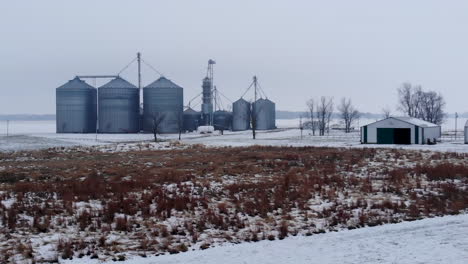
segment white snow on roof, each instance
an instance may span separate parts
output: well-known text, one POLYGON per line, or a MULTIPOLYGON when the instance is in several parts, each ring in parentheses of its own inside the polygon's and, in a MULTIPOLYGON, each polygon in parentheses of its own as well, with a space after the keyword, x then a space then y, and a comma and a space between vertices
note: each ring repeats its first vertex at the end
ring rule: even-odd
POLYGON ((410 123, 417 126, 424 127, 437 127, 440 125, 435 124, 419 119, 411 117, 392 117, 392 118, 403 121, 409 123, 410 123))

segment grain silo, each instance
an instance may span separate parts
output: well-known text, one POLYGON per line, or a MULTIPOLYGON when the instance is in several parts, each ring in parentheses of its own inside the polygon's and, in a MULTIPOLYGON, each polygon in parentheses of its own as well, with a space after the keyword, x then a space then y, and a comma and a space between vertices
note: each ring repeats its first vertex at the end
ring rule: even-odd
POLYGON ((269 113, 268 111, 269 117, 269 123, 270 129, 276 129, 276 107, 275 103, 268 99, 266 99, 269 105, 269 113))
POLYGON ((220 110, 213 112, 213 125, 215 130, 229 130, 231 129, 232 119, 232 113, 227 111, 220 110))
POLYGON ((157 127, 157 133, 177 133, 182 129, 183 121, 183 88, 164 77, 160 77, 159 79, 145 87, 143 90, 144 116, 144 132, 153 132, 153 128, 157 127))
POLYGON ((196 131, 201 121, 201 113, 196 111, 191 108, 189 108, 183 112, 183 125, 184 131, 190 131, 188 132, 196 131))
POLYGON ((203 88, 202 97, 202 119, 203 125, 207 126, 208 125, 212 125, 213 113, 213 102, 212 86, 212 82, 210 78, 207 77, 203 79, 202 90, 203 88))
POLYGON ((57 133, 96 133, 97 111, 97 99, 96 101, 97 94, 96 89, 77 77, 56 89, 56 129, 57 133))
POLYGON ((118 77, 105 84, 98 89, 98 119, 99 124, 98 128, 100 133, 135 133, 139 132, 139 90, 136 86, 121 78, 118 77))
POLYGON ((232 130, 235 131, 240 131, 247 130, 251 127, 250 126, 251 104, 242 98, 233 103, 232 130))
POLYGON ((254 104, 254 114, 256 126, 256 129, 260 130, 264 130, 275 129, 276 127, 275 121, 276 117, 275 108, 275 104, 271 101, 267 99, 258 99, 254 104))

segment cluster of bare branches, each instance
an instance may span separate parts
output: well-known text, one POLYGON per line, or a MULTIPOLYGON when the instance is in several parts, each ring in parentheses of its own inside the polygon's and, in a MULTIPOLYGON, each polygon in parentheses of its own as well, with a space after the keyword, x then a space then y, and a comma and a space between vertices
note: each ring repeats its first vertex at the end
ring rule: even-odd
POLYGON ((351 127, 354 121, 355 121, 359 118, 360 114, 358 110, 352 105, 351 99, 342 98, 341 103, 338 107, 339 112, 341 117, 344 122, 345 126, 345 132, 347 133, 351 132, 351 127))
POLYGON ((391 115, 391 109, 387 106, 381 109, 382 114, 384 117, 385 118, 389 118, 391 115))
POLYGON ((307 105, 308 109, 310 122, 305 125, 312 130, 314 136, 317 129, 320 136, 325 135, 325 132, 329 132, 329 126, 333 112, 334 108, 334 103, 332 97, 328 97, 322 96, 319 100, 315 101, 314 99, 307 100, 307 105))
POLYGON ((424 91, 420 85, 414 86, 410 83, 404 83, 398 90, 399 102, 398 109, 408 116, 417 118, 433 123, 440 125, 444 120, 445 116, 444 108, 445 110, 445 101, 442 95, 433 91, 424 91))
POLYGON ((152 131, 154 138, 154 142, 158 142, 157 134, 160 133, 160 129, 161 125, 165 118, 165 114, 160 112, 154 112, 150 117, 151 119, 152 131))
MULTIPOLYGON (((329 98, 322 96, 319 100, 309 99, 306 104, 308 109, 308 113, 309 121, 302 126, 312 129, 313 136, 318 129, 319 136, 322 136, 329 132, 330 126, 330 122, 333 114, 334 106, 334 102, 332 97, 329 98)), ((345 126, 345 132, 348 133, 351 131, 352 124, 361 116, 359 112, 352 103, 351 99, 342 98, 340 105, 338 106, 338 110, 341 118, 344 122, 345 126)))

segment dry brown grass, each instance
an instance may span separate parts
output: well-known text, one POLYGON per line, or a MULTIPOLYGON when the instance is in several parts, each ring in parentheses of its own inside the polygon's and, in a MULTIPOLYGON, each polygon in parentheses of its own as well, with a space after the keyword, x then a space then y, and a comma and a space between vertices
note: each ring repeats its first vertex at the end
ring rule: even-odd
MULTIPOLYGON (((105 242, 106 234, 117 232, 145 234, 131 237, 136 241, 135 248, 144 251, 184 252, 191 245, 200 241, 200 235, 207 234, 233 242, 281 239, 301 232, 309 235, 342 228, 353 228, 438 215, 457 213, 468 208, 468 164, 466 155, 449 153, 434 154, 397 150, 318 148, 285 148, 258 146, 242 148, 222 148, 214 149, 194 146, 185 150, 143 151, 109 154, 96 152, 90 153, 52 151, 22 152, 7 156, 0 153, 0 166, 6 168, 0 172, 0 200, 15 198, 17 202, 8 208, 0 204, 1 234, 6 238, 8 233, 48 233, 72 227, 96 237, 94 242, 79 240, 61 241, 58 246, 61 257, 68 258, 74 255, 75 248, 86 249, 92 255, 96 249, 109 250, 105 242), (75 207, 77 202, 99 201, 103 209, 82 209, 75 207), (182 224, 174 226, 163 224, 170 217, 183 218, 182 224), (315 200, 331 204, 321 210, 311 209, 315 200), (32 225, 19 219, 19 213, 33 217, 32 225), (325 219, 327 224, 322 228, 316 228, 313 221, 318 219, 325 219), (391 195, 401 197, 400 201, 390 200, 391 195), (254 216, 258 223, 246 221, 254 216), (354 210, 359 210, 359 216, 352 215, 354 210), (410 202, 408 207, 402 201, 410 202)), ((210 242, 204 242, 202 248, 209 247, 210 242)))

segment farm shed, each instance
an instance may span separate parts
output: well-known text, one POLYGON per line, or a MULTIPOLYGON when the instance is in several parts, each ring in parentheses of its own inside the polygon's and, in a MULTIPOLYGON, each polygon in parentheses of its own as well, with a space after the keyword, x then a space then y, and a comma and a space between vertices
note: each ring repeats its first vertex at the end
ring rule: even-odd
POLYGON ((361 143, 368 144, 424 144, 428 143, 428 139, 432 143, 441 138, 441 126, 415 118, 407 117, 391 117, 366 125, 361 127, 361 143))
POLYGON ((464 143, 467 144, 468 144, 468 120, 467 120, 464 127, 464 143))

